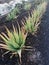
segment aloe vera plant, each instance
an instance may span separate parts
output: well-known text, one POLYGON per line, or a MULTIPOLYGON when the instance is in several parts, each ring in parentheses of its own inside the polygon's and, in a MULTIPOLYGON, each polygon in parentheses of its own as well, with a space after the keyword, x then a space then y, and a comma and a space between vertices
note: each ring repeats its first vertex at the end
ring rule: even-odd
POLYGON ((34 22, 33 24, 32 19, 29 15, 29 18, 27 20, 26 18, 26 22, 24 26, 26 31, 29 32, 34 32, 35 28, 34 30, 34 22))
POLYGON ((7 32, 7 36, 5 33, 1 33, 0 36, 3 40, 5 43, 5 44, 0 43, 0 48, 6 49, 8 51, 12 51, 13 54, 18 54, 20 59, 20 63, 21 61, 21 53, 22 51, 25 47, 25 41, 27 34, 25 35, 22 31, 21 32, 19 27, 19 33, 14 27, 13 25, 13 29, 14 31, 13 32, 9 31, 10 30, 6 27, 7 32))
POLYGON ((29 32, 34 33, 35 30, 36 32, 38 25, 41 23, 39 22, 42 16, 46 10, 46 8, 47 2, 45 2, 37 6, 37 9, 33 11, 32 17, 29 16, 28 20, 27 18, 25 24, 23 24, 26 31, 29 32))
POLYGON ((11 20, 17 18, 17 16, 15 16, 19 13, 19 9, 16 7, 7 15, 6 19, 9 20, 11 20))
POLYGON ((39 21, 46 10, 47 2, 43 2, 43 3, 37 6, 36 10, 33 11, 33 16, 32 14, 33 22, 37 24, 38 22, 39 21))
POLYGON ((29 4, 28 2, 26 5, 25 3, 24 9, 26 10, 30 10, 31 6, 30 2, 29 4))

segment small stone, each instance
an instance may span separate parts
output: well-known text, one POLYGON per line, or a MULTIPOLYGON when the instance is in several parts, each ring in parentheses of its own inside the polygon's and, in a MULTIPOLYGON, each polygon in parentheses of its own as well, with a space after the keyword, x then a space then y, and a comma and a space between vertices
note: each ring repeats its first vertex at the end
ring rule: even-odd
POLYGON ((30 51, 28 53, 28 57, 27 55, 28 59, 28 63, 30 61, 31 62, 36 63, 40 65, 42 62, 42 57, 41 52, 35 49, 36 50, 30 51))

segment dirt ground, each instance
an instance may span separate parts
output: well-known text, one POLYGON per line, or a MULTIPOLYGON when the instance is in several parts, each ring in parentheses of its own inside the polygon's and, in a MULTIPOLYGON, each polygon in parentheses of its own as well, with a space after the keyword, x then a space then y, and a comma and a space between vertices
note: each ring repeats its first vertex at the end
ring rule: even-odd
MULTIPOLYGON (((39 28, 36 34, 35 35, 35 36, 30 34, 28 35, 26 41, 26 45, 29 45, 33 47, 34 48, 30 51, 26 51, 22 53, 22 65, 49 65, 49 3, 48 3, 46 11, 43 16, 41 20, 41 24, 40 22, 39 28)), ((19 61, 17 57, 14 56, 11 60, 10 57, 11 54, 9 53, 3 57, 2 58, 2 54, 6 51, 4 49, 4 52, 1 48, 0 50, 0 65, 19 65, 19 63, 16 63, 19 61)), ((0 31, 1 29, 0 33, 1 33, 1 31, 5 31, 2 27, 2 30, 1 28, 2 24, 0 27, 0 31)), ((8 26, 11 26, 12 25, 11 22, 8 26)), ((4 26, 6 24, 5 22, 4 26)), ((15 22, 14 24, 16 24, 15 22)), ((16 21, 16 20, 15 19, 15 21, 16 21)), ((11 28, 12 27, 10 27, 10 28, 11 28)))

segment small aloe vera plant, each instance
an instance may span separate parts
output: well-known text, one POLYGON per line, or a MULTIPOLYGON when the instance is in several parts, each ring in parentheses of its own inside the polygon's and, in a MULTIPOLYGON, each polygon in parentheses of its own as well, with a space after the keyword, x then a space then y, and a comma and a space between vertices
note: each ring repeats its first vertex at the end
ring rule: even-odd
POLYGON ((22 51, 25 47, 25 42, 27 34, 24 34, 20 29, 19 27, 19 33, 17 30, 13 25, 13 29, 14 31, 13 32, 9 31, 10 30, 6 27, 7 32, 7 36, 5 33, 1 33, 0 36, 3 40, 5 43, 6 44, 0 43, 0 48, 6 49, 8 51, 12 51, 14 55, 15 54, 18 54, 20 59, 20 63, 21 61, 21 53, 22 51))
POLYGON ((27 18, 25 24, 23 23, 25 30, 28 32, 34 33, 37 29, 37 28, 40 23, 41 22, 39 22, 42 16, 46 10, 46 8, 47 2, 45 2, 37 6, 37 9, 33 11, 32 17, 29 16, 28 20, 27 18))
POLYGON ((24 26, 24 27, 27 32, 34 32, 35 28, 34 27, 34 23, 32 21, 32 17, 29 16, 28 20, 27 18, 24 26))
POLYGON ((16 18, 17 18, 17 14, 21 12, 19 11, 18 7, 16 7, 7 15, 6 19, 8 20, 12 20, 16 18))

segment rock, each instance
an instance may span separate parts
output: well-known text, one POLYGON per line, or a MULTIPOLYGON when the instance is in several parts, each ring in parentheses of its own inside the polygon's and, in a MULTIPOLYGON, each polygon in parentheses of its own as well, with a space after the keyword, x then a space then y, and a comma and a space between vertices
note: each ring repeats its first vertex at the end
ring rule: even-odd
POLYGON ((8 3, 13 0, 0 0, 0 3, 6 3, 4 2, 8 3))
POLYGON ((41 52, 35 49, 34 49, 30 51, 29 51, 27 55, 29 55, 27 57, 29 62, 31 62, 39 65, 43 65, 43 61, 41 52))
POLYGON ((0 17, 5 15, 9 13, 9 11, 10 13, 12 9, 14 9, 17 3, 20 3, 20 1, 14 0, 12 1, 11 1, 8 3, 6 3, 0 4, 0 17))

